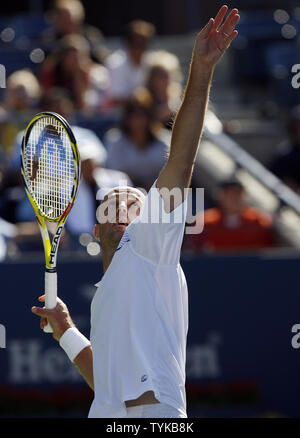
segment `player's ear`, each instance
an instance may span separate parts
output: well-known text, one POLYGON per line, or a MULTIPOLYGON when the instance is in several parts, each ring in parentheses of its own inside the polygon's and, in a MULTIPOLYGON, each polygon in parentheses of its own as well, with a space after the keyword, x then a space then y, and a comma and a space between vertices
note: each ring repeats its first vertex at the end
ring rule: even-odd
POLYGON ((95 224, 94 227, 94 234, 95 238, 99 240, 100 239, 99 230, 99 224, 95 224))

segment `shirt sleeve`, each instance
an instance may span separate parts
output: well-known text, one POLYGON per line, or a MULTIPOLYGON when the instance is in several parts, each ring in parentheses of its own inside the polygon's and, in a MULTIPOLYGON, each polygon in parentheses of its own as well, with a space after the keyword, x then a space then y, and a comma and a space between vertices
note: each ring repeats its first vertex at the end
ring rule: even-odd
POLYGON ((165 265, 171 265, 179 263, 181 247, 182 243, 185 226, 185 221, 187 209, 187 200, 178 205, 171 213, 167 213, 164 206, 164 201, 159 192, 156 186, 156 180, 150 189, 142 205, 140 215, 126 228, 132 245, 135 252, 156 264, 165 265))
POLYGON ((126 98, 128 95, 128 87, 126 86, 126 82, 122 76, 122 71, 121 73, 120 69, 115 68, 111 68, 109 71, 110 75, 110 85, 109 90, 111 97, 116 98, 121 98, 119 99, 126 98))

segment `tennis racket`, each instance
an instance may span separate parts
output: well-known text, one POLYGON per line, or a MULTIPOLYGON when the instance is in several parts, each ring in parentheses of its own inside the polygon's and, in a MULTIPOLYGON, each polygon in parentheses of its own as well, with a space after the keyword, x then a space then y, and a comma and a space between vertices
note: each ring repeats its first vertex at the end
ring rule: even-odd
MULTIPOLYGON (((79 187, 80 177, 80 157, 75 138, 67 121, 58 114, 51 112, 44 112, 38 114, 31 120, 26 129, 23 138, 21 150, 21 171, 27 195, 35 212, 37 221, 40 229, 44 247, 45 257, 45 306, 50 309, 56 307, 57 295, 57 284, 56 261, 59 243, 66 220, 74 204, 79 187), (45 221, 57 222, 56 231, 51 243, 45 221)), ((43 328, 45 332, 51 333, 52 329, 49 323, 43 328)))

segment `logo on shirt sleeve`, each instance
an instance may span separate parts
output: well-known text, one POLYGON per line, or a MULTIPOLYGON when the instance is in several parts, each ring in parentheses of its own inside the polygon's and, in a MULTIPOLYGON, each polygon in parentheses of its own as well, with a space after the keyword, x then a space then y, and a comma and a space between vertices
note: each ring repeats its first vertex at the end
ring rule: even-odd
POLYGON ((148 377, 145 373, 143 376, 142 374, 141 381, 141 382, 145 382, 148 378, 148 377))

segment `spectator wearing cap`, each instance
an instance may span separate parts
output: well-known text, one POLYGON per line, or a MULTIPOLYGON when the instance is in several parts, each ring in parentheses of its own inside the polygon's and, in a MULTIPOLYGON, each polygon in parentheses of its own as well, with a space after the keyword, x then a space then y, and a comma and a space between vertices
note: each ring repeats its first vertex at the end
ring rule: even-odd
POLYGON ((153 102, 150 93, 145 89, 138 89, 133 96, 125 105, 123 117, 119 128, 115 128, 107 132, 104 140, 108 153, 106 164, 108 168, 115 169, 127 173, 135 186, 148 190, 152 185, 166 161, 169 148, 167 141, 168 137, 164 138, 165 130, 162 130, 161 125, 157 125, 153 113, 153 102))
POLYGON ((118 50, 111 54, 106 60, 106 65, 109 71, 110 78, 109 95, 109 105, 113 107, 121 105, 134 93, 135 89, 145 85, 147 70, 147 57, 149 45, 155 33, 155 27, 150 23, 140 20, 134 20, 128 24, 125 30, 124 41, 125 47, 118 50))
POLYGON ((300 194, 300 105, 297 105, 291 110, 287 125, 288 139, 279 145, 276 155, 271 165, 271 171, 292 189, 300 194))
POLYGON ((216 192, 217 207, 208 209, 204 213, 199 213, 196 217, 196 224, 201 230, 204 224, 202 234, 186 235, 184 244, 184 248, 194 252, 211 251, 236 251, 255 250, 274 246, 276 243, 271 216, 257 208, 249 205, 246 200, 243 186, 237 180, 230 180, 220 184, 216 192))

